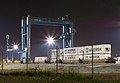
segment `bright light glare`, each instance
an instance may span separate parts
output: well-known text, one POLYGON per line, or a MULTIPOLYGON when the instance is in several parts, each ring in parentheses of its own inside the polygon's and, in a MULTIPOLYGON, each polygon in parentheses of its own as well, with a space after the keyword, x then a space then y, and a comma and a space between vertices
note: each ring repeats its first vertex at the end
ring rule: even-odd
POLYGON ((47 39, 48 44, 49 43, 50 44, 54 43, 54 38, 50 37, 47 39))
POLYGON ((13 45, 13 49, 18 49, 18 45, 13 45))
POLYGON ((27 48, 25 48, 25 51, 27 51, 27 48))

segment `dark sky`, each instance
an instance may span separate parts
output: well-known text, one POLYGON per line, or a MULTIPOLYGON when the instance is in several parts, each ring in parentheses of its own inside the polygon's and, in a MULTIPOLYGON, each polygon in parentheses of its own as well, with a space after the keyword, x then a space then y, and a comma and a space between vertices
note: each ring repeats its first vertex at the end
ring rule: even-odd
MULTIPOLYGON (((20 25, 21 25, 20 21, 22 17, 22 16, 26 16, 29 14, 34 17, 54 18, 60 18, 68 14, 70 18, 74 21, 74 27, 76 30, 77 31, 74 37, 74 46, 90 45, 92 41, 96 44, 105 43, 111 43, 112 45, 112 55, 115 56, 116 54, 120 55, 120 8, 120 1, 118 0, 37 0, 10 0, 1 0, 0 3, 0 45, 2 45, 5 49, 6 44, 6 40, 5 38, 6 34, 9 34, 10 35, 10 39, 9 41, 11 44, 15 42, 20 43, 21 39, 20 40, 21 36, 20 34, 21 29, 20 25)), ((44 46, 44 41, 43 43, 44 36, 42 36, 47 34, 47 33, 55 35, 57 34, 59 36, 61 32, 61 30, 59 27, 39 26, 32 26, 32 45, 32 51, 31 49, 32 55, 30 56, 35 56, 46 55, 46 50, 44 49, 50 49, 46 47, 48 46, 44 46), (59 32, 57 31, 58 29, 59 31, 59 32), (41 50, 42 47, 42 52, 41 50), (36 49, 37 47, 37 51, 36 49)))

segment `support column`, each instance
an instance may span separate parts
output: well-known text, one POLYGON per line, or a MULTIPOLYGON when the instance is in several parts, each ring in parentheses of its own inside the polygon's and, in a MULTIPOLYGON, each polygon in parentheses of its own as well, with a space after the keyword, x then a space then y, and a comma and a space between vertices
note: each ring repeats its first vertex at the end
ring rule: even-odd
POLYGON ((72 22, 69 29, 70 37, 70 48, 73 47, 73 24, 72 22))
POLYGON ((22 63, 26 63, 26 54, 25 49, 27 46, 27 32, 26 19, 23 17, 21 21, 21 44, 22 42, 21 46, 22 44, 21 49, 22 49, 21 52, 22 50, 21 57, 21 61, 22 63))
POLYGON ((27 20, 27 61, 28 63, 28 59, 30 56, 30 38, 31 34, 30 36, 31 32, 31 28, 30 19, 30 15, 28 15, 27 20))

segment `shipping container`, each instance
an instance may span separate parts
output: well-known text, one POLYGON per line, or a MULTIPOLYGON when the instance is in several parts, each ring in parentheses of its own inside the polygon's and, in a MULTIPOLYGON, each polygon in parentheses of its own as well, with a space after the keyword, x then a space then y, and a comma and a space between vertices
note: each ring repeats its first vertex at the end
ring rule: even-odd
POLYGON ((92 53, 93 51, 93 56, 94 62, 103 62, 110 57, 111 57, 111 44, 100 44, 98 45, 93 45, 93 49, 92 50, 92 45, 87 46, 75 47, 70 48, 58 49, 54 49, 49 52, 51 52, 49 56, 50 56, 52 62, 55 62, 56 61, 56 57, 58 56, 58 60, 61 59, 63 63, 77 63, 81 61, 79 60, 84 61, 86 61, 91 62, 92 60, 92 53), (58 51, 58 55, 57 53, 58 51))

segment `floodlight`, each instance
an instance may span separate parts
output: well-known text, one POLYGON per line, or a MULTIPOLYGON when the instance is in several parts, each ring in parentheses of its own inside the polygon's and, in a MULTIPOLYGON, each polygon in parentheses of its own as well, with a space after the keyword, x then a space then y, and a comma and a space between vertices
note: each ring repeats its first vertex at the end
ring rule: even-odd
POLYGON ((50 37, 47 39, 48 44, 49 43, 50 44, 54 43, 54 38, 50 37))
POLYGON ((18 49, 18 45, 16 43, 14 46, 13 44, 13 49, 16 49, 14 50, 18 49))

